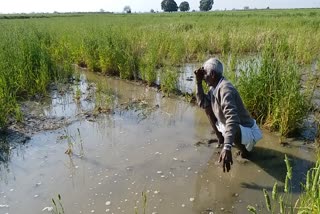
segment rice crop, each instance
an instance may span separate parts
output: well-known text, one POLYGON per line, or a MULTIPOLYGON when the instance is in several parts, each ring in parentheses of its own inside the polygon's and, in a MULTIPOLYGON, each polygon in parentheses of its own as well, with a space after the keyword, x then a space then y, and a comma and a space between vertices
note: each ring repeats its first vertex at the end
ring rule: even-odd
POLYGON ((96 13, 82 14, 42 14, 30 16, 1 16, 0 21, 0 89, 0 109, 3 113, 0 117, 0 127, 5 127, 10 118, 22 119, 19 113, 19 100, 45 94, 50 83, 56 81, 62 81, 72 75, 74 63, 91 71, 109 75, 114 75, 124 79, 141 80, 152 86, 158 77, 162 77, 161 88, 171 92, 175 90, 178 75, 174 74, 174 69, 168 73, 167 69, 189 62, 200 63, 212 56, 232 56, 229 68, 235 70, 235 60, 243 56, 254 55, 260 58, 260 62, 248 62, 247 70, 240 72, 242 77, 233 76, 249 110, 259 121, 272 130, 279 130, 283 136, 294 131, 306 111, 305 99, 308 95, 299 93, 301 85, 299 81, 301 66, 309 65, 319 58, 320 36, 320 9, 302 9, 298 10, 265 10, 209 12, 125 14, 96 13), (159 67, 165 73, 158 75, 159 67))

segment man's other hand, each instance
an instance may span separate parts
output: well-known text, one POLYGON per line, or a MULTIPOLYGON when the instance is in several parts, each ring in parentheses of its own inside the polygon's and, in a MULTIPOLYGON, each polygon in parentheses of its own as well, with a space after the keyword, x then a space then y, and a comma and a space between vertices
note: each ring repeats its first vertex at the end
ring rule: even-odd
POLYGON ((219 163, 222 163, 223 172, 227 171, 228 173, 231 168, 231 166, 233 163, 232 155, 231 150, 229 150, 223 149, 220 154, 219 161, 219 163))

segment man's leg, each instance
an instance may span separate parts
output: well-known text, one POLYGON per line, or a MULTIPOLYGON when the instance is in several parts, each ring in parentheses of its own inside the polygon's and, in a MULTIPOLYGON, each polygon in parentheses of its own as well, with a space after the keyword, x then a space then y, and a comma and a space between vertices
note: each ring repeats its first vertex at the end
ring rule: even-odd
POLYGON ((221 132, 219 132, 216 126, 217 119, 216 118, 211 107, 212 106, 210 106, 206 108, 205 111, 211 125, 214 131, 215 132, 218 139, 218 146, 223 145, 224 143, 224 138, 221 132))
POLYGON ((241 137, 241 132, 240 125, 238 125, 237 128, 235 136, 234 141, 235 146, 239 149, 240 155, 243 158, 248 158, 249 154, 249 153, 246 148, 245 145, 242 144, 241 139, 242 135, 241 137))

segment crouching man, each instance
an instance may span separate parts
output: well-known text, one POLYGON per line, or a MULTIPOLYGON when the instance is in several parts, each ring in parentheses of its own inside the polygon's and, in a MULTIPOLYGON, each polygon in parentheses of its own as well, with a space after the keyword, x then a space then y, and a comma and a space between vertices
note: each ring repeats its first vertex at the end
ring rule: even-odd
POLYGON ((239 150, 239 154, 243 158, 247 158, 249 153, 257 142, 262 138, 262 133, 254 120, 246 109, 238 92, 234 86, 223 76, 223 64, 216 58, 211 58, 205 62, 202 67, 194 72, 196 76, 197 85, 196 90, 197 104, 207 112, 213 112, 209 118, 211 124, 215 124, 216 128, 215 130, 219 143, 224 145, 220 154, 219 163, 222 163, 223 171, 229 172, 233 163, 231 150, 233 143, 239 150), (202 85, 203 79, 210 88, 209 93, 205 95, 202 85))

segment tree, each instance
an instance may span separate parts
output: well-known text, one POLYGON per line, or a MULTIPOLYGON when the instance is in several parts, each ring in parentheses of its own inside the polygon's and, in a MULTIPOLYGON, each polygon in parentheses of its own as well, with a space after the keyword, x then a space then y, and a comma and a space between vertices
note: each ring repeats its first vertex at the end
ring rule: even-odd
POLYGON ((151 8, 150 13, 155 13, 154 9, 152 9, 151 8))
POLYGON ((129 6, 125 6, 123 10, 125 13, 131 13, 131 7, 129 6))
POLYGON ((166 12, 168 12, 177 11, 178 9, 177 3, 173 0, 163 0, 161 3, 161 9, 165 11, 166 12))
POLYGON ((214 3, 214 1, 212 0, 200 0, 200 11, 207 11, 211 10, 214 3))
POLYGON ((190 9, 189 3, 186 1, 182 1, 184 2, 181 2, 179 7, 180 11, 189 11, 190 9))

